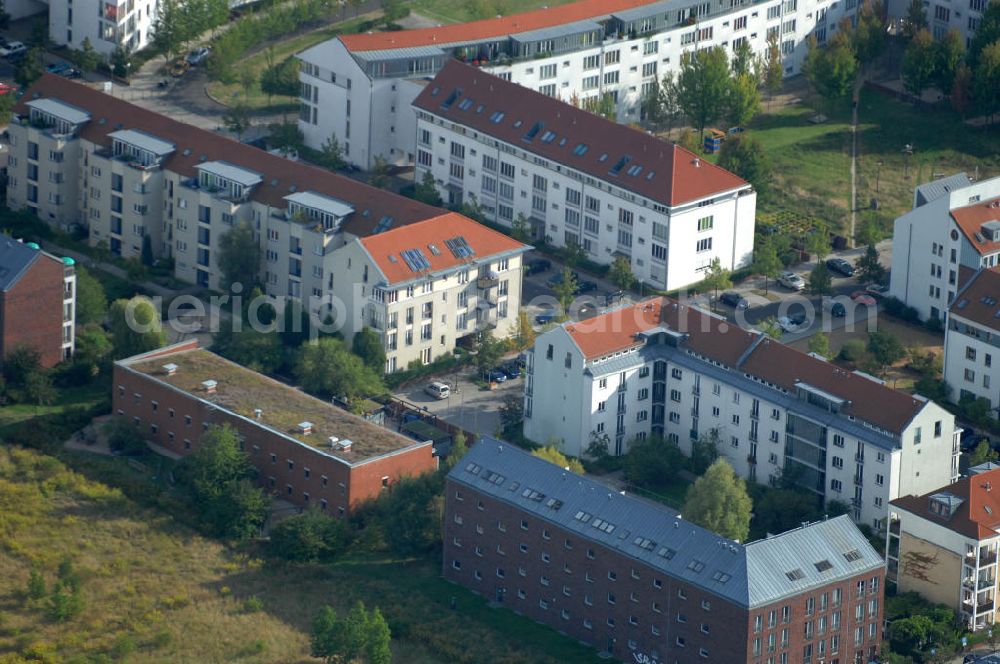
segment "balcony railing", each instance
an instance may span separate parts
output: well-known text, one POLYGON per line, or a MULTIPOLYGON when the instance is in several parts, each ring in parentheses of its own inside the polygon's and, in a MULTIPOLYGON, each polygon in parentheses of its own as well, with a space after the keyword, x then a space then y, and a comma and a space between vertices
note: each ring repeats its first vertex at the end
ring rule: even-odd
POLYGON ((491 289, 499 286, 499 277, 495 276, 481 276, 477 278, 477 287, 481 290, 491 289))
POLYGON ((997 555, 996 551, 989 551, 985 552, 981 552, 979 558, 979 562, 980 566, 992 564, 996 563, 997 559, 997 555))
POLYGON ((897 535, 900 533, 900 522, 898 519, 892 521, 889 528, 890 532, 897 535))

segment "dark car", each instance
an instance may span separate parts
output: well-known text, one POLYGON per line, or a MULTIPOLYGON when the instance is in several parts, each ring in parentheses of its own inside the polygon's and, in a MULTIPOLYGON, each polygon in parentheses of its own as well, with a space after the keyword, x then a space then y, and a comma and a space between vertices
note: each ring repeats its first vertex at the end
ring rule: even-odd
POLYGON ((521 376, 521 368, 515 360, 504 364, 499 368, 504 372, 508 379, 514 379, 521 376))
POLYGON ((541 273, 550 270, 552 266, 551 261, 544 259, 536 259, 529 262, 527 268, 527 274, 530 275, 541 273))
POLYGON ((745 309, 749 308, 749 303, 741 294, 735 291, 727 291, 721 294, 719 299, 722 303, 733 307, 737 309, 745 309))
POLYGON ((494 368, 485 372, 485 378, 490 382, 501 383, 507 381, 507 376, 502 369, 498 368, 494 368))
POLYGON ((578 281, 576 292, 578 293, 586 293, 595 291, 598 287, 596 283, 592 281, 578 281))
POLYGON ((831 258, 826 261, 827 268, 831 271, 846 277, 850 277, 854 275, 855 269, 851 263, 842 258, 831 258))
POLYGON ((546 325, 552 322, 555 318, 555 313, 543 313, 535 316, 535 324, 541 326, 546 325))
POLYGON ((835 302, 830 307, 830 316, 837 318, 842 318, 846 316, 846 308, 844 304, 839 302, 835 302))
POLYGON ((625 291, 621 290, 609 292, 604 295, 605 306, 612 306, 613 304, 620 303, 624 300, 625 295, 625 291))

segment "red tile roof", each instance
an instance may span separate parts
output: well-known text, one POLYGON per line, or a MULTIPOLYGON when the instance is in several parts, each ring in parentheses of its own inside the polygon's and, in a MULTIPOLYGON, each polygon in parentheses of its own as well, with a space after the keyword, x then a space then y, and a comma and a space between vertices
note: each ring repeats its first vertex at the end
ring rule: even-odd
POLYGON ((430 28, 349 35, 339 37, 349 51, 362 51, 383 50, 454 43, 465 43, 526 32, 605 16, 617 12, 654 3, 661 0, 583 0, 574 3, 501 17, 430 28))
POLYGON ((957 482, 921 496, 912 495, 895 499, 891 504, 943 526, 955 532, 977 540, 995 537, 1000 529, 1000 469, 995 469, 961 479, 957 482), (949 516, 930 512, 930 496, 946 493, 963 500, 954 513, 949 516))
POLYGON ((794 393, 800 381, 848 401, 841 412, 896 433, 900 433, 927 402, 808 355, 753 331, 747 331, 725 320, 667 298, 655 298, 580 322, 567 324, 565 328, 588 361, 644 344, 637 334, 660 326, 688 335, 683 346, 695 353, 794 393))
POLYGON ((111 147, 112 141, 107 135, 119 129, 139 129, 174 144, 177 148, 165 161, 164 167, 186 176, 196 177, 196 166, 204 161, 221 160, 261 173, 263 181, 254 188, 253 198, 272 207, 283 208, 288 204, 282 198, 294 192, 313 191, 342 200, 353 206, 355 210, 344 226, 344 230, 356 235, 367 235, 385 215, 393 217, 394 224, 401 225, 439 215, 442 210, 365 184, 320 168, 282 158, 257 148, 134 105, 89 87, 56 75, 46 74, 28 89, 14 109, 16 113, 27 114, 26 102, 39 98, 52 98, 81 108, 89 112, 92 118, 80 131, 82 137, 96 144, 111 147))
POLYGON ((466 259, 455 255, 445 241, 459 237, 463 238, 474 253, 472 258, 477 259, 504 254, 527 251, 530 247, 459 214, 451 212, 433 218, 366 237, 359 240, 390 284, 412 280, 425 273, 414 273, 400 253, 410 249, 419 249, 430 265, 429 272, 437 272, 468 263, 466 259))
POLYGON ((972 246, 981 254, 989 254, 1000 251, 1000 241, 992 242, 984 238, 982 242, 976 237, 984 223, 991 221, 1000 221, 1000 197, 998 197, 971 205, 951 210, 951 215, 972 246))
POLYGON ((415 99, 414 105, 429 112, 590 175, 669 206, 673 206, 750 186, 746 181, 677 145, 606 119, 530 89, 501 79, 475 67, 451 59, 415 99), (529 143, 525 136, 537 123, 541 125, 529 143), (550 130, 556 137, 546 142, 541 138, 550 130), (491 117, 497 111, 504 115, 497 124, 491 117), (574 151, 582 144, 588 147, 582 155, 574 151), (629 168, 642 167, 636 175, 628 175, 629 168), (611 175, 610 170, 618 165, 618 175, 611 175), (630 158, 624 165, 619 163, 623 157, 630 158), (445 100, 452 102, 445 109, 445 100), (466 98, 472 104, 462 104, 466 98))
POLYGON ((1000 330, 1000 267, 979 271, 966 286, 956 297, 950 308, 950 312, 994 330, 1000 330))

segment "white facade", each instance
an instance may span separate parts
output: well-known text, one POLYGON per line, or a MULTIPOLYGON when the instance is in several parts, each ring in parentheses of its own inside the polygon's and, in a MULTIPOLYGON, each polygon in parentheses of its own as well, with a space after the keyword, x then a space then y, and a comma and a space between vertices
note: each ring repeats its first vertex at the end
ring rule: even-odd
MULTIPOLYGON (((595 437, 607 436, 612 455, 625 454, 629 441, 657 434, 677 444, 689 455, 693 441, 715 429, 720 437, 719 450, 740 476, 763 483, 776 481, 780 473, 798 472, 801 485, 829 501, 838 500, 851 504, 855 521, 883 528, 889 501, 899 496, 927 492, 957 478, 958 440, 952 415, 932 402, 922 400, 911 419, 898 431, 890 431, 852 416, 820 410, 823 402, 837 403, 838 399, 803 381, 796 384, 797 394, 752 374, 742 362, 737 368, 685 347, 688 338, 660 329, 650 329, 645 342, 589 360, 565 325, 539 336, 529 358, 525 387, 525 436, 541 444, 558 444, 568 454, 582 456, 595 437)), ((762 350, 767 340, 750 340, 750 347, 743 352, 743 362, 762 350)))
POLYGON ((675 1, 638 2, 626 10, 579 18, 572 5, 559 8, 543 28, 517 33, 522 15, 476 22, 469 33, 492 35, 474 39, 463 34, 462 26, 445 26, 384 35, 339 37, 301 53, 302 110, 299 125, 308 146, 319 150, 331 135, 351 148, 345 152, 349 162, 368 169, 377 155, 392 163, 413 164, 415 157, 415 134, 409 107, 423 79, 432 77, 450 58, 457 57, 471 63, 485 56, 484 70, 548 95, 585 104, 608 93, 617 100, 618 120, 624 123, 639 121, 641 99, 652 79, 678 71, 683 53, 712 46, 724 46, 731 54, 739 43, 747 42, 755 54, 765 53, 769 34, 777 34, 787 75, 798 74, 806 54, 806 38, 813 33, 822 44, 832 35, 841 19, 856 14, 858 0, 769 0, 757 4, 716 1, 679 6, 675 1), (559 14, 570 17, 559 23, 559 14))
POLYGON ((993 416, 997 418, 1000 407, 1000 272, 993 269, 980 271, 970 281, 968 285, 959 292, 949 312, 945 334, 944 355, 944 379, 951 388, 950 398, 956 402, 964 398, 985 399, 993 416))
MULTIPOLYGON (((962 271, 995 266, 1000 258, 1000 246, 978 242, 975 233, 982 233, 981 224, 959 222, 966 217, 962 210, 980 206, 1000 196, 1000 177, 971 183, 964 173, 916 187, 913 209, 895 220, 893 238, 893 255, 890 286, 890 295, 917 309, 922 318, 942 318, 962 285, 962 271)), ((1000 219, 1000 209, 995 216, 1000 219)))
MULTIPOLYGON (((951 30, 957 30, 968 48, 976 31, 981 23, 982 15, 986 8, 989 0, 971 0, 954 4, 946 1, 940 2, 929 2, 924 4, 928 27, 936 41, 940 40, 951 30)), ((887 5, 888 14, 893 23, 899 24, 906 19, 910 2, 906 0, 890 0, 887 5)))
POLYGON ((111 56, 119 46, 130 53, 139 50, 151 44, 157 14, 158 0, 81 0, 49 0, 49 37, 54 43, 80 50, 87 38, 92 46, 100 55, 111 56))

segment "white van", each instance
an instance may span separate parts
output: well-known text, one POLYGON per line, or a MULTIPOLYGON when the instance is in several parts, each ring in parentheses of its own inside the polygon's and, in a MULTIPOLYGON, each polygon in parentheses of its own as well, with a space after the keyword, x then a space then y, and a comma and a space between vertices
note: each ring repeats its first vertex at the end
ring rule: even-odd
POLYGON ((430 395, 440 400, 447 399, 450 395, 450 387, 446 384, 439 382, 432 382, 425 387, 425 392, 430 395))

